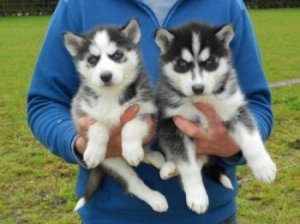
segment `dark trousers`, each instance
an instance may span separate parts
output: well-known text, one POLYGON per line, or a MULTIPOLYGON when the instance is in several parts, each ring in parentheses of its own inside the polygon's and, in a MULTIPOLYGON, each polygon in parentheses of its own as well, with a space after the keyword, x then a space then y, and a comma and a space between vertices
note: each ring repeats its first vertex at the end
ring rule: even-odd
POLYGON ((223 222, 219 224, 238 224, 238 222, 236 214, 235 214, 223 222))

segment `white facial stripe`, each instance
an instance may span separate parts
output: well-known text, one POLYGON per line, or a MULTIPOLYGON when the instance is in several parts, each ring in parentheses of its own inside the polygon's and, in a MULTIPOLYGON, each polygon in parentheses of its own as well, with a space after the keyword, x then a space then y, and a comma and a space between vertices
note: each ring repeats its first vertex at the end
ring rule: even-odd
POLYGON ((110 40, 108 33, 104 30, 97 33, 94 38, 94 42, 101 52, 104 52, 108 54, 113 54, 117 49, 117 47, 115 43, 111 41, 110 40))
POLYGON ((193 33, 192 38, 192 45, 193 53, 195 57, 197 56, 200 50, 200 35, 197 33, 193 33))
POLYGON ((91 45, 89 51, 90 49, 90 53, 93 55, 96 55, 97 56, 101 54, 99 49, 94 45, 91 45))
POLYGON ((202 50, 199 56, 199 60, 202 61, 206 61, 210 56, 210 49, 208 48, 206 48, 202 50))
POLYGON ((183 59, 188 62, 192 62, 193 61, 193 57, 189 50, 185 48, 183 48, 182 51, 182 56, 181 54, 182 59, 183 59))

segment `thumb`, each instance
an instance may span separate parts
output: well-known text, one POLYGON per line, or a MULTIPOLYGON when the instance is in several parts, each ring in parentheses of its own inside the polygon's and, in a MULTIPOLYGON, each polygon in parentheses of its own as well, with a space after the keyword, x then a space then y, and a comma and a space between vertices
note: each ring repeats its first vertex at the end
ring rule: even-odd
POLYGON ((173 120, 177 128, 185 134, 192 138, 200 138, 203 136, 205 136, 205 130, 200 127, 199 125, 192 122, 180 116, 177 116, 173 118, 173 120))
POLYGON ((138 113, 140 108, 139 105, 135 104, 136 105, 133 105, 128 108, 127 109, 121 117, 120 120, 121 126, 123 126, 129 121, 135 118, 137 114, 138 113))

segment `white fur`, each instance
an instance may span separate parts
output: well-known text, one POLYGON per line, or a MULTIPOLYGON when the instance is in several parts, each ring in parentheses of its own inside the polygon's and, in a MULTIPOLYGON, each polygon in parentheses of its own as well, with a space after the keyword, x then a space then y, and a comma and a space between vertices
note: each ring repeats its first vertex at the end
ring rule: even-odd
POLYGON ((222 174, 221 173, 220 180, 221 184, 225 187, 231 190, 234 190, 233 186, 230 180, 226 175, 222 174))
POLYGON ((194 56, 197 56, 199 54, 200 48, 201 47, 200 44, 200 39, 199 41, 200 34, 198 33, 193 33, 192 38, 192 48, 194 56))
MULTIPOLYGON (((162 68, 164 72, 169 79, 176 88, 181 90, 186 96, 193 96, 194 94, 193 89, 192 91, 193 86, 198 85, 204 85, 204 94, 211 94, 215 89, 218 82, 223 76, 230 68, 228 64, 228 60, 225 58, 220 58, 218 62, 219 64, 218 68, 214 71, 208 71, 204 69, 200 70, 197 60, 193 61, 191 53, 186 49, 184 48, 181 53, 181 57, 188 62, 193 62, 194 66, 192 70, 188 70, 184 75, 175 71, 174 69, 175 61, 166 63, 162 68)), ((206 48, 200 52, 199 57, 203 61, 207 60, 210 56, 210 49, 206 48)), ((197 45, 193 47, 197 48, 197 45)))
POLYGON ((97 166, 105 159, 106 153, 107 144, 109 139, 109 129, 98 121, 90 126, 87 134, 89 141, 87 142, 87 146, 83 156, 83 158, 88 168, 93 168, 97 166))
POLYGON ((159 151, 145 150, 145 153, 143 162, 149 164, 150 164, 157 168, 157 169, 161 169, 165 162, 165 158, 163 156, 159 151))
POLYGON ((236 126, 236 131, 232 135, 233 138, 237 143, 240 147, 245 158, 249 166, 252 170, 255 177, 260 180, 266 183, 270 183, 275 180, 276 172, 276 166, 274 162, 273 162, 265 148, 265 147, 257 130, 251 132, 244 126, 240 124, 236 126))
POLYGON ((143 160, 144 156, 144 150, 142 144, 143 137, 148 133, 148 126, 146 122, 137 118, 136 118, 126 123, 122 130, 122 154, 124 158, 130 165, 135 166, 136 166, 143 160))
POLYGON ((85 198, 80 198, 77 203, 74 209, 73 208, 73 212, 75 212, 79 210, 80 209, 85 206, 86 202, 85 198))
POLYGON ((203 49, 199 55, 199 61, 206 61, 210 56, 210 49, 206 47, 206 48, 203 49))
POLYGON ((171 161, 168 161, 164 163, 160 170, 160 175, 161 179, 166 180, 174 176, 177 176, 178 174, 178 173, 175 163, 171 161))
POLYGON ((89 116, 90 117, 100 122, 106 126, 110 128, 111 126, 115 126, 119 124, 121 115, 124 114, 125 111, 128 107, 128 105, 120 105, 119 102, 119 98, 118 94, 107 94, 103 97, 100 97, 91 108, 85 101, 80 102, 83 109, 89 116))
POLYGON ((182 51, 181 55, 182 59, 183 59, 187 62, 189 62, 193 61, 193 57, 189 50, 185 48, 183 48, 182 51))
POLYGON ((205 189, 201 174, 202 164, 199 165, 196 160, 195 150, 195 146, 193 142, 187 138, 185 138, 185 145, 187 150, 188 156, 190 162, 188 163, 179 161, 175 164, 180 175, 184 191, 186 195, 186 204, 190 209, 198 214, 202 214, 207 210, 209 203, 208 196, 205 189))
POLYGON ((110 40, 108 33, 104 30, 105 31, 99 31, 95 36, 93 43, 90 48, 91 55, 99 56, 100 59, 96 66, 90 66, 87 60, 89 55, 87 55, 86 59, 78 62, 77 67, 78 71, 84 76, 90 87, 99 92, 100 93, 114 92, 118 91, 123 88, 129 83, 131 82, 138 70, 139 57, 138 53, 134 50, 128 51, 124 49, 118 49, 115 43, 110 40), (121 50, 124 54, 124 58, 127 58, 126 62, 122 63, 118 63, 110 59, 109 56, 113 54, 117 50, 121 50), (106 72, 110 72, 112 75, 111 85, 106 87, 104 82, 100 79, 100 75, 106 72))

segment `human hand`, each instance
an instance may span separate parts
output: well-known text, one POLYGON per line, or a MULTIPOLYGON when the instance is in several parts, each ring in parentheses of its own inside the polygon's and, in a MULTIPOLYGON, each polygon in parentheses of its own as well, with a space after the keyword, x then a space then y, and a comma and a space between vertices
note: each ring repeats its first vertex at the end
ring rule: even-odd
POLYGON ((230 136, 227 129, 217 114, 214 109, 207 105, 202 103, 197 103, 193 105, 207 117, 209 124, 208 129, 203 128, 197 124, 190 121, 180 116, 173 117, 174 122, 178 129, 188 136, 194 139, 197 154, 206 155, 211 155, 223 157, 229 157, 239 152, 240 151, 239 147, 233 140, 230 136))
MULTIPOLYGON (((107 148, 106 157, 121 157, 122 155, 121 144, 121 133, 122 129, 126 123, 135 118, 137 114, 139 111, 139 106, 137 105, 133 105, 128 108, 121 117, 120 120, 120 124, 116 127, 112 128, 111 132, 110 133, 110 138, 108 142, 107 148)), ((75 147, 77 152, 82 156, 86 148, 87 141, 86 134, 89 128, 89 126, 96 122, 92 119, 86 116, 84 116, 80 118, 79 123, 79 135, 80 135, 75 142, 75 147)), ((148 126, 149 134, 143 139, 143 143, 145 144, 151 141, 153 135, 154 129, 154 123, 153 118, 149 115, 146 119, 148 126)))

